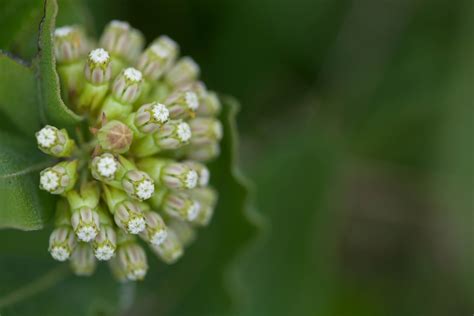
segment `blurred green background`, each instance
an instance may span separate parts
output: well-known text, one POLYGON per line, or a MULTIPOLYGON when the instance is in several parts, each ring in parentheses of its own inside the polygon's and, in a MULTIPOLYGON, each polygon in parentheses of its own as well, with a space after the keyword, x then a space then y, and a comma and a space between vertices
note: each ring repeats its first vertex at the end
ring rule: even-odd
MULTIPOLYGON (((317 315, 351 316, 392 315, 472 315, 474 311, 474 129, 474 2, 470 0, 200 0, 94 0, 82 1, 60 0, 60 9, 71 13, 59 17, 58 25, 72 20, 93 22, 91 30, 98 34, 110 19, 127 20, 152 40, 157 34, 166 34, 179 42, 184 54, 192 55, 201 66, 203 79, 211 89, 236 96, 242 106, 237 120, 241 137, 240 168, 253 181, 261 231, 231 263, 236 291, 231 311, 221 308, 224 297, 218 293, 203 309, 191 311, 183 308, 193 291, 216 291, 212 285, 197 287, 183 297, 173 299, 175 285, 167 284, 153 295, 153 284, 144 285, 149 291, 139 290, 134 304, 121 301, 123 315, 317 315)), ((23 26, 21 21, 40 20, 42 1, 20 0, 0 8, 2 22, 17 18, 18 24, 9 29, 1 28, 0 47, 8 48, 28 59, 35 44, 17 45, 19 39, 31 37, 37 29, 23 26)), ((72 285, 66 282, 42 298, 51 300, 72 285)), ((87 286, 73 295, 91 295, 86 280, 72 280, 87 286)), ((10 314, 29 314, 32 310, 13 306, 10 314)), ((218 229, 204 238, 219 238, 218 229)), ((2 241, 15 234, 2 232, 2 241)), ((102 289, 96 289, 95 295, 100 297, 102 289)))

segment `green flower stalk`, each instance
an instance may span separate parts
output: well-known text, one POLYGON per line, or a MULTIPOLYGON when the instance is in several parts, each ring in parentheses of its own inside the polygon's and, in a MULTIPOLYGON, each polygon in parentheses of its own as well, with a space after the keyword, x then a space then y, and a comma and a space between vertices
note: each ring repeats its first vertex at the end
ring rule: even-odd
POLYGON ((55 33, 55 55, 65 104, 84 118, 75 128, 47 125, 35 134, 39 150, 54 158, 55 163, 39 173, 39 187, 57 197, 55 219, 48 250, 54 260, 69 261, 73 273, 82 276, 92 275, 100 263, 106 261, 115 277, 121 282, 141 280, 146 276, 148 265, 144 245, 166 263, 176 262, 184 253, 184 248, 196 239, 200 228, 210 223, 217 202, 217 190, 210 187, 210 171, 204 163, 219 156, 219 143, 222 138, 222 127, 217 117, 221 108, 218 96, 199 81, 200 67, 189 57, 179 58, 179 45, 166 36, 159 36, 146 47, 143 35, 126 22, 112 21, 106 27, 99 41, 99 47, 94 47, 80 26, 59 28, 55 33))
POLYGON ((78 111, 96 111, 101 104, 107 93, 109 88, 109 82, 111 78, 111 59, 109 53, 102 48, 98 48, 91 51, 88 56, 84 69, 85 83, 83 90, 78 101, 78 111))

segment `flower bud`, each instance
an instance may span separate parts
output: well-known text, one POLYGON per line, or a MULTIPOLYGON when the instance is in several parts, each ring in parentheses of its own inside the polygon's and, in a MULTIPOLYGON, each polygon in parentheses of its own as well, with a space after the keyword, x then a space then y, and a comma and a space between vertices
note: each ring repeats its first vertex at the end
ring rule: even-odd
POLYGON ((187 144, 191 137, 191 131, 188 124, 180 120, 171 120, 164 124, 158 131, 151 135, 148 135, 135 141, 131 150, 138 157, 145 157, 153 155, 163 150, 170 150, 179 148, 187 144))
POLYGON ((163 125, 161 129, 157 132, 152 135, 154 139, 156 144, 161 148, 167 150, 176 149, 188 143, 191 138, 191 131, 190 126, 186 123, 180 120, 173 120, 163 125))
POLYGON ((176 192, 170 191, 164 198, 162 208, 165 213, 175 218, 187 221, 191 221, 195 220, 199 213, 200 209, 200 203, 190 198, 187 194, 176 192))
POLYGON ((165 224, 163 220, 159 214, 152 211, 148 211, 144 213, 146 225, 145 229, 140 235, 143 239, 149 242, 154 245, 158 245, 162 243, 166 239, 167 233, 167 229, 165 224))
POLYGON ((130 197, 141 201, 149 199, 152 195, 154 191, 154 185, 153 181, 148 174, 142 171, 136 170, 129 170, 124 176, 122 180, 122 186, 125 191, 130 197))
POLYGON ((40 189, 47 191, 52 194, 61 194, 68 191, 72 189, 77 179, 77 160, 71 161, 65 161, 58 164, 52 167, 44 169, 40 174, 40 189))
POLYGON ((130 242, 122 245, 118 247, 117 253, 117 257, 120 268, 125 274, 128 279, 133 281, 138 280, 142 280, 146 274, 148 267, 147 261, 146 254, 142 247, 136 243, 130 242))
POLYGON ((188 121, 192 132, 192 136, 190 141, 191 145, 198 146, 209 144, 220 141, 222 137, 223 132, 222 125, 219 120, 212 118, 199 117, 188 121))
POLYGON ((126 104, 130 104, 134 103, 140 94, 140 90, 142 82, 142 73, 138 70, 134 68, 130 67, 123 70, 121 74, 116 78, 112 87, 112 92, 115 98, 120 102, 126 104))
POLYGON ((115 176, 121 172, 119 170, 121 166, 116 158, 112 154, 108 153, 104 153, 104 154, 94 157, 91 163, 91 173, 93 177, 97 180, 102 181, 109 181, 119 178, 115 176))
POLYGON ((88 46, 88 42, 84 32, 82 29, 76 26, 65 26, 56 29, 54 33, 54 46, 56 59, 58 63, 70 63, 76 61, 84 56, 87 50, 88 46))
POLYGON ((153 102, 155 103, 146 104, 140 107, 136 113, 134 117, 134 125, 141 133, 150 134, 155 132, 164 124, 169 120, 169 111, 165 105, 157 102, 153 102))
POLYGON ((71 219, 71 223, 76 234, 79 240, 85 242, 89 242, 93 240, 97 235, 99 231, 99 216, 96 210, 89 207, 82 207, 79 209, 74 210, 71 219))
POLYGON ((89 244, 83 243, 79 243, 75 249, 71 257, 71 267, 73 271, 76 275, 83 276, 87 276, 92 275, 96 268, 97 263, 93 253, 93 249, 89 244))
POLYGON ((101 111, 107 119, 124 119, 133 111, 133 103, 137 100, 140 95, 143 82, 141 72, 131 67, 123 70, 115 79, 111 87, 112 93, 105 100, 101 111))
POLYGON ((109 268, 110 268, 112 273, 116 280, 122 283, 124 283, 128 281, 125 270, 122 267, 119 262, 119 260, 116 255, 108 261, 109 268))
POLYGON ((199 67, 193 59, 189 57, 183 57, 171 68, 165 76, 165 80, 171 85, 175 87, 189 83, 197 79, 199 75, 200 71, 199 67))
POLYGON ((110 80, 111 76, 111 67, 110 63, 111 59, 109 53, 105 50, 101 48, 92 50, 88 55, 88 59, 85 65, 84 73, 87 81, 95 85, 102 85, 106 83, 110 80))
POLYGON ((220 148, 218 143, 217 142, 214 142, 199 146, 189 146, 186 150, 186 155, 188 159, 195 160, 203 162, 207 162, 219 156, 220 152, 220 148))
POLYGON ((45 153, 57 157, 69 157, 75 147, 75 143, 74 140, 70 139, 68 133, 64 128, 60 130, 53 126, 47 125, 36 133, 36 137, 39 149, 45 153))
POLYGON ((156 81, 169 67, 176 57, 178 49, 177 44, 172 40, 168 37, 162 36, 152 43, 142 54, 138 60, 137 64, 137 68, 142 72, 146 79, 152 81, 156 81))
POLYGON ((73 250, 76 246, 76 242, 74 233, 70 226, 62 225, 54 230, 51 234, 49 240, 49 251, 51 255, 55 260, 62 261, 68 260, 73 250))
POLYGON ((114 256, 117 245, 116 235, 115 231, 111 225, 101 225, 100 230, 93 243, 94 252, 95 256, 98 260, 105 261, 110 260, 114 256))
POLYGON ((196 231, 192 226, 190 223, 175 219, 171 219, 168 223, 170 230, 174 231, 177 237, 183 246, 187 246, 191 244, 196 238, 196 231))
POLYGON ((157 245, 151 245, 151 248, 157 256, 161 258, 166 264, 171 264, 175 262, 182 256, 184 251, 183 246, 176 234, 173 230, 168 229, 168 233, 166 239, 161 244, 157 245))
POLYGON ((197 110, 197 115, 202 117, 217 116, 221 112, 222 106, 218 97, 216 93, 211 91, 209 91, 199 99, 200 104, 197 110))
POLYGON ((143 213, 136 203, 128 201, 124 201, 117 206, 114 213, 114 219, 116 224, 121 228, 127 232, 131 234, 138 234, 144 230, 146 225, 143 213))
POLYGON ((114 120, 107 123, 98 131, 97 136, 98 141, 103 150, 112 152, 113 153, 124 153, 128 151, 132 142, 133 138, 133 134, 129 127, 123 123, 119 121, 114 120))
POLYGON ((155 181, 157 185, 163 185, 170 189, 174 189, 178 190, 183 189, 192 189, 197 185, 198 173, 187 164, 181 163, 168 159, 146 158, 137 162, 138 167, 149 174, 151 178, 155 181))
POLYGON ((197 188, 188 192, 189 195, 194 199, 199 202, 201 206, 198 216, 191 222, 200 226, 204 226, 208 225, 211 219, 214 212, 217 201, 217 193, 214 189, 207 187, 197 188))
POLYGON ((100 45, 110 52, 113 57, 112 64, 112 73, 114 77, 127 63, 134 63, 144 46, 144 38, 140 31, 133 28, 126 22, 113 20, 107 25, 100 40, 100 45))
POLYGON ((183 162, 189 167, 197 172, 198 178, 197 185, 200 187, 205 187, 209 184, 210 176, 210 172, 208 168, 203 164, 199 162, 190 160, 183 162))
POLYGON ((194 117, 195 113, 199 106, 199 101, 197 95, 192 91, 186 91, 182 92, 178 92, 171 95, 165 102, 167 104, 169 111, 171 119, 183 119, 191 117, 194 117))

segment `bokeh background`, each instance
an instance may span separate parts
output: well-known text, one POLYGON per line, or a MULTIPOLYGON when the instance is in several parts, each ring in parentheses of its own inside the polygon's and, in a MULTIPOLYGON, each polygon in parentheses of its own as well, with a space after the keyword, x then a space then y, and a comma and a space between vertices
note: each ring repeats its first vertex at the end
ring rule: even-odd
MULTIPOLYGON (((110 19, 126 20, 145 33, 148 40, 165 33, 179 42, 184 53, 192 55, 201 66, 203 78, 210 88, 236 97, 241 103, 238 124, 240 135, 240 168, 253 182, 253 202, 259 216, 253 220, 259 228, 232 259, 233 282, 238 281, 232 309, 221 309, 224 298, 218 292, 203 310, 186 311, 182 308, 195 291, 216 291, 205 281, 182 297, 174 284, 167 284, 155 297, 152 291, 131 303, 120 301, 125 315, 241 315, 245 316, 294 315, 374 316, 383 315, 472 315, 474 311, 474 154, 474 2, 469 0, 175 0, 70 0, 58 2, 71 15, 59 15, 59 25, 79 16, 92 22, 92 30, 98 33, 110 19)), ((38 1, 20 0, 0 8, 4 24, 19 11, 25 12, 22 19, 39 19, 38 1)), ((28 38, 37 30, 17 27, 1 29, 0 47, 16 49, 11 38, 28 38)), ((60 291, 67 291, 71 282, 81 282, 79 296, 90 294, 88 281, 65 281, 40 299, 61 300, 60 291)), ((36 309, 16 306, 7 309, 13 314, 28 314, 36 309)), ((2 232, 1 241, 17 236, 11 232, 2 232)), ((28 57, 28 48, 16 47, 19 54, 28 57)), ((207 238, 220 238, 217 233, 207 238)))

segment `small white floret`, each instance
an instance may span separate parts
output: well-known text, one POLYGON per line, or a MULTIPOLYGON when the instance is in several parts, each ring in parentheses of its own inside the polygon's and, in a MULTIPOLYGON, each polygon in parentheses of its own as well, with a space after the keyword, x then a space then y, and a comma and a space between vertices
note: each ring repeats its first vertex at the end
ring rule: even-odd
POLYGON ((125 69, 124 74, 125 78, 131 81, 138 82, 142 80, 142 73, 138 70, 132 67, 128 67, 130 68, 125 69))
POLYGON ((59 178, 57 174, 53 171, 49 170, 41 174, 40 181, 42 188, 49 192, 54 191, 59 188, 59 178))
POLYGON ((188 189, 192 189, 196 186, 198 178, 197 172, 193 170, 191 170, 187 173, 186 178, 186 186, 188 189))
POLYGON ((152 113, 155 120, 161 123, 165 123, 168 120, 169 116, 169 111, 164 104, 158 103, 153 106, 152 113))
POLYGON ((154 183, 149 180, 145 180, 138 184, 136 191, 136 195, 142 200, 146 200, 150 198, 154 192, 154 183))
POLYGON ((57 140, 56 131, 53 127, 47 126, 46 126, 39 131, 36 136, 38 144, 42 147, 45 148, 50 148, 56 141, 57 140))
POLYGON ((152 237, 150 241, 152 244, 157 246, 163 243, 167 237, 168 233, 167 234, 167 230, 163 229, 161 230, 156 232, 152 237))
POLYGON ((127 226, 128 230, 131 234, 138 234, 144 230, 145 228, 145 220, 142 218, 135 218, 131 220, 130 220, 127 226))
POLYGON ((70 253, 65 247, 59 246, 57 247, 53 247, 50 252, 52 257, 56 260, 59 261, 65 261, 70 257, 70 253))
POLYGON ((196 94, 193 92, 188 91, 188 92, 185 93, 185 99, 187 104, 190 109, 194 111, 198 108, 199 104, 198 98, 196 94))
POLYGON ((111 157, 105 156, 106 157, 101 157, 98 163, 97 164, 98 173, 102 176, 107 178, 112 177, 114 176, 118 168, 118 164, 116 160, 115 159, 111 157))
POLYGON ((179 124, 177 130, 178 137, 181 142, 188 142, 191 137, 191 131, 190 127, 187 123, 183 122, 179 124))
POLYGON ((77 231, 77 235, 78 239, 85 242, 89 242, 95 238, 97 234, 97 232, 95 228, 91 226, 83 226, 77 231))
POLYGON ((113 248, 108 245, 103 245, 105 246, 98 247, 95 252, 95 255, 98 260, 105 261, 109 260, 113 257, 115 252, 113 248))
POLYGON ((92 62, 100 64, 105 63, 108 61, 110 57, 108 52, 105 50, 101 48, 100 48, 92 50, 89 54, 89 58, 92 62))

